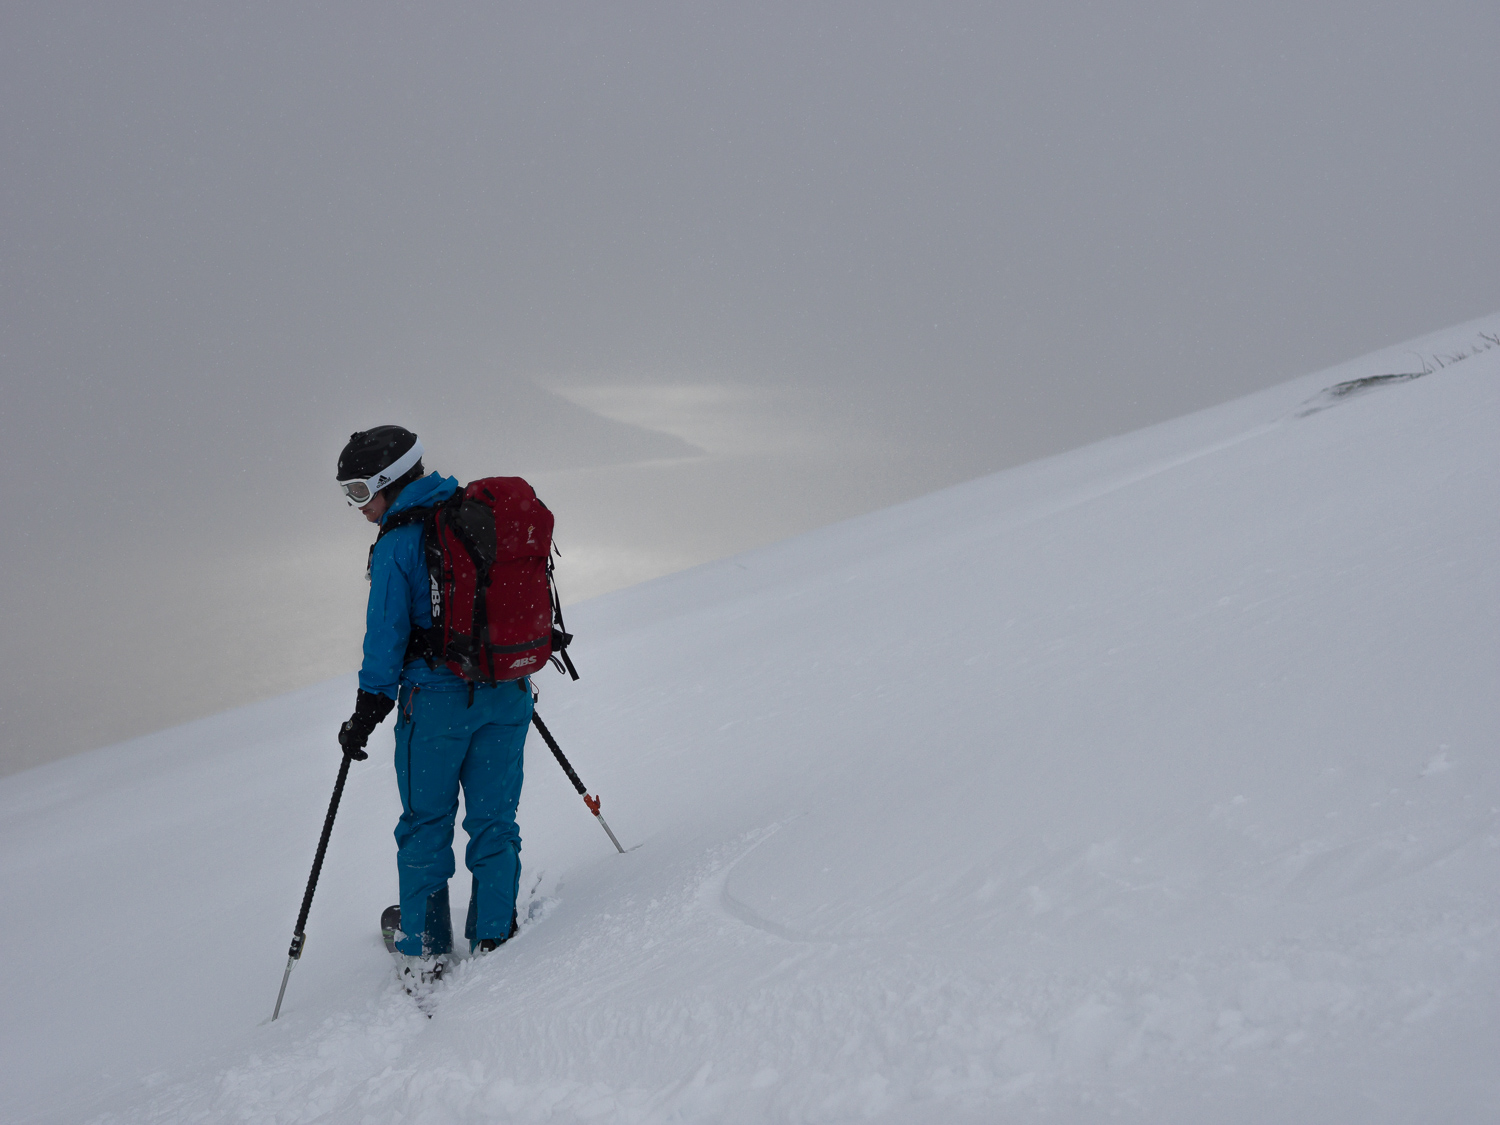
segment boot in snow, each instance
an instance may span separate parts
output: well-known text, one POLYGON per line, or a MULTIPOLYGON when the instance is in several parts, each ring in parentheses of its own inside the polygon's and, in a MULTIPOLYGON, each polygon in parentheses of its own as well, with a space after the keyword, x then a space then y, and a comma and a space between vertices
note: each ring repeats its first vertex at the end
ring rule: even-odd
POLYGON ((513 909, 511 926, 507 935, 502 938, 490 938, 482 939, 472 947, 472 952, 479 954, 488 954, 517 934, 518 930, 518 913, 513 909))
POLYGON ((412 956, 396 953, 398 976, 405 992, 414 999, 420 1009, 431 1019, 432 1013, 431 1005, 436 988, 441 982, 447 967, 447 957, 440 955, 412 956))

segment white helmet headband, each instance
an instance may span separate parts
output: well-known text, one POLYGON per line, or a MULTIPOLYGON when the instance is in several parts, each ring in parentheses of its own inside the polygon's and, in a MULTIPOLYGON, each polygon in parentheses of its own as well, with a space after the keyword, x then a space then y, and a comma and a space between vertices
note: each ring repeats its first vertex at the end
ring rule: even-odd
POLYGON ((421 460, 423 453, 421 442, 417 438, 410 449, 390 465, 372 477, 364 479, 341 480, 337 482, 350 505, 361 508, 365 507, 379 491, 401 477, 421 460))

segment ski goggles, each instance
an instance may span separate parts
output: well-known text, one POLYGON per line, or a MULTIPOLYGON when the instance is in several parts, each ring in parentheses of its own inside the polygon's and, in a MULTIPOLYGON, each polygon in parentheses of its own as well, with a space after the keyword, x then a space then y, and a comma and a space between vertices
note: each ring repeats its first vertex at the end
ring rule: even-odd
POLYGON ((424 451, 418 439, 410 449, 389 466, 370 478, 343 480, 337 482, 349 505, 359 508, 365 507, 379 491, 401 477, 421 460, 424 451))

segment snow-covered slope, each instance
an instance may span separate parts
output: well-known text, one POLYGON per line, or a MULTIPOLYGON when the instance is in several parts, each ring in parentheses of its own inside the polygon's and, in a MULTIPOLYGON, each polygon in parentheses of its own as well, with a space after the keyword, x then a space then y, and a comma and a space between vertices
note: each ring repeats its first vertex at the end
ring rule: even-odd
POLYGON ((1473 323, 1227 405, 585 604, 570 614, 585 679, 573 686, 547 676, 540 707, 631 852, 618 857, 542 746, 529 746, 522 820, 531 922, 499 955, 460 965, 429 1022, 394 985, 374 924, 395 891, 390 731, 351 779, 281 1021, 266 1023, 338 758, 333 735, 353 696, 348 679, 0 780, 0 876, 5 916, 0 1114, 6 1121, 815 1121, 1470 1122, 1500 1118, 1500 621, 1500 347, 1423 377, 1320 396, 1330 385, 1446 360, 1500 332, 1500 317, 1473 323))

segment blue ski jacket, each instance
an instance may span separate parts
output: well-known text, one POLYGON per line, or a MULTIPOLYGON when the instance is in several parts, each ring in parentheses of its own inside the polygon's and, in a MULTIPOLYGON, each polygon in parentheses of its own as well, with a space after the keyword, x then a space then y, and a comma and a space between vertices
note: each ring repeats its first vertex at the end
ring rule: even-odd
MULTIPOLYGON (((359 688, 396 699, 401 680, 430 689, 464 690, 466 682, 441 664, 433 670, 421 659, 402 665, 412 628, 429 628, 432 624, 428 573, 424 556, 424 525, 412 524, 389 531, 374 544, 369 563, 370 586, 359 688)), ((407 509, 434 505, 450 497, 460 487, 456 479, 434 472, 406 486, 382 518, 382 522, 407 509)))

